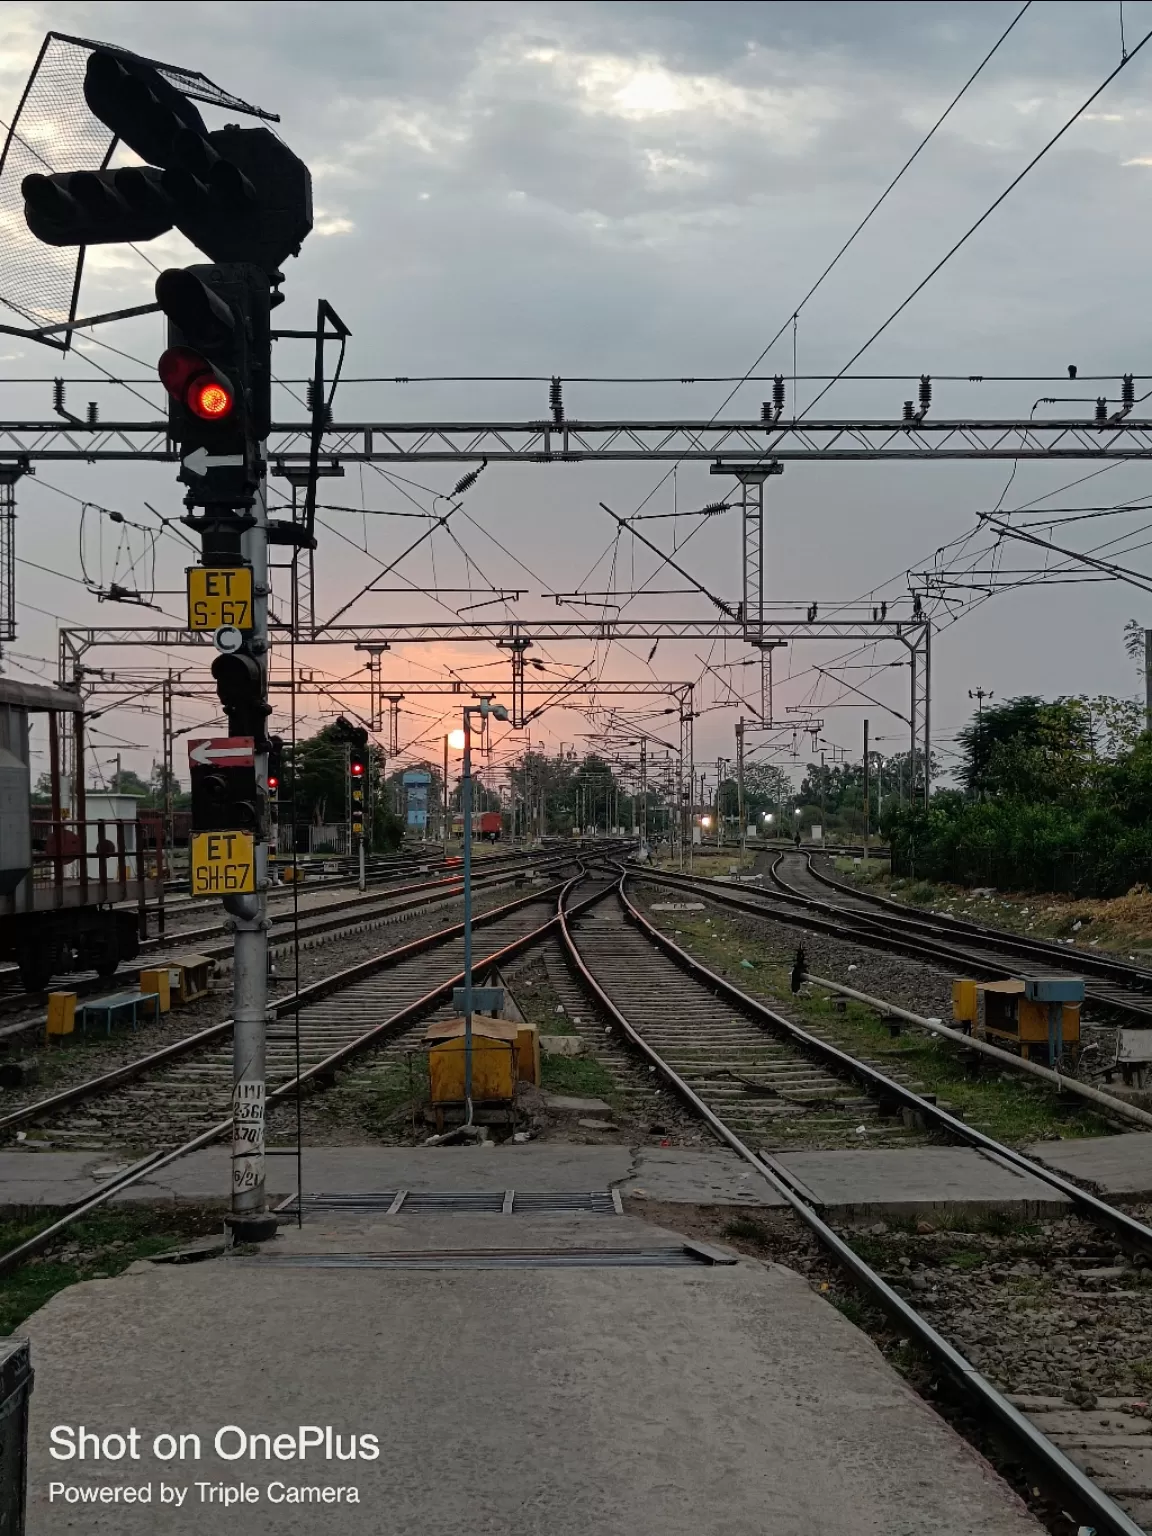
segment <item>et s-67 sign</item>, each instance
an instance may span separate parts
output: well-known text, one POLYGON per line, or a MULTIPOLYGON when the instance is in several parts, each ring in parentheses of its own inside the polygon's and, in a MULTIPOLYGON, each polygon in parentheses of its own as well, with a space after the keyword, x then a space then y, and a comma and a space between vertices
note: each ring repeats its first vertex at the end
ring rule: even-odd
POLYGON ((256 892, 254 834, 246 831, 193 832, 191 843, 191 891, 194 896, 220 896, 236 894, 252 894, 256 892))
POLYGON ((253 585, 251 569, 246 567, 201 567, 187 569, 188 628, 194 631, 213 631, 225 627, 232 627, 242 631, 251 630, 253 623, 253 585))

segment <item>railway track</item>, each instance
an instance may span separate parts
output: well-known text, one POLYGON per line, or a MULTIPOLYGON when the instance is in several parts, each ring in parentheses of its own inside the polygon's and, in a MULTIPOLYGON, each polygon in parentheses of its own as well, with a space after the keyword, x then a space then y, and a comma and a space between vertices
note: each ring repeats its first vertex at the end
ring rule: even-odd
POLYGON ((1152 1026, 1152 970, 1086 949, 1015 934, 965 919, 919 915, 896 901, 859 892, 815 868, 811 854, 781 855, 773 862, 772 879, 779 889, 839 914, 858 914, 849 920, 877 923, 890 932, 932 943, 947 957, 954 945, 958 954, 975 962, 990 964, 999 975, 1004 969, 1002 957, 1025 961, 1034 972, 1071 972, 1086 977, 1086 1001, 1113 1014, 1132 1016, 1132 1021, 1152 1026), (787 878, 782 867, 788 861, 787 878))
MULTIPOLYGON (((78 1131, 84 1146, 130 1157, 143 1146, 150 1150, 113 1176, 80 1205, 24 1243, 0 1255, 0 1276, 46 1248, 68 1225, 171 1161, 228 1136, 231 1130, 232 1020, 227 1020, 0 1118, 0 1140, 32 1126, 75 1147, 78 1131)), ((356 1055, 420 1031, 426 1018, 447 1003, 462 978, 463 924, 456 924, 365 960, 270 1005, 266 1063, 267 1101, 270 1109, 307 1084, 325 1080, 356 1055)), ((578 912, 613 890, 616 875, 598 878, 580 874, 476 916, 473 928, 484 936, 474 957, 474 975, 481 976, 556 932, 564 905, 578 912)))
POLYGON ((833 891, 810 868, 810 855, 781 852, 774 861, 770 873, 774 889, 755 890, 723 881, 662 870, 650 872, 649 879, 674 889, 692 891, 732 910, 771 918, 843 941, 897 953, 957 975, 994 979, 1026 967, 1028 974, 1073 973, 1086 979, 1086 1002, 1112 1020, 1152 1028, 1152 970, 1126 962, 960 920, 919 917, 879 898, 867 898, 835 881, 833 891))
MULTIPOLYGON (((270 953, 280 952, 294 941, 297 930, 302 941, 326 934, 336 937, 362 929, 429 905, 457 899, 463 891, 462 876, 452 875, 391 889, 359 894, 304 910, 297 921, 292 911, 273 914, 269 937, 270 953)), ((218 937, 224 932, 222 922, 193 929, 181 930, 141 945, 154 964, 162 960, 165 952, 186 953, 195 945, 196 952, 219 962, 227 960, 232 950, 231 941, 218 937)), ((534 871, 547 873, 572 862, 572 855, 530 855, 530 861, 500 866, 489 872, 482 870, 473 877, 475 890, 493 889, 534 871)), ((141 969, 149 968, 147 959, 143 965, 134 961, 109 979, 86 973, 61 979, 58 989, 74 990, 80 997, 93 997, 135 979, 141 969)), ((48 993, 19 992, 0 996, 0 1017, 43 1007, 48 993)), ((34 1018, 21 1027, 31 1027, 39 1022, 34 1018)))
MULTIPOLYGON (((762 1144, 780 1145, 783 1119, 802 1100, 815 1130, 830 1107, 843 1105, 858 1113, 862 1094, 877 1104, 907 1107, 934 1134, 980 1150, 1031 1174, 1068 1199, 1084 1227, 1147 1257, 1152 1255, 1152 1229, 954 1117, 902 1081, 804 1030, 704 966, 651 924, 630 898, 628 886, 637 877, 625 871, 619 882, 616 907, 565 915, 560 926, 570 963, 601 1011, 723 1141, 759 1171, 823 1248, 976 1407, 981 1426, 1007 1440, 1031 1477, 1097 1536, 1140 1536, 1142 1529, 1128 1509, 1152 1509, 1152 1488, 1131 1486, 1113 1498, 1012 1400, 991 1383, 933 1323, 856 1251, 849 1239, 823 1220, 808 1194, 762 1144), (772 1090, 762 1101, 756 1090, 772 1090)), ((1062 1436, 1070 1448, 1083 1447, 1074 1432, 1062 1436)))

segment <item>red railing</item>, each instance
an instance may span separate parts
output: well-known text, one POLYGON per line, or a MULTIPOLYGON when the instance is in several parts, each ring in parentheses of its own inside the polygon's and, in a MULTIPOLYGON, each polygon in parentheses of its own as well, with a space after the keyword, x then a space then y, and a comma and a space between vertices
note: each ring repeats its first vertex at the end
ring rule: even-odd
POLYGON ((47 818, 32 820, 32 860, 31 883, 38 907, 84 905, 89 903, 139 901, 143 913, 148 892, 162 888, 165 872, 162 829, 135 820, 47 818), (50 890, 55 899, 47 904, 42 897, 50 890))

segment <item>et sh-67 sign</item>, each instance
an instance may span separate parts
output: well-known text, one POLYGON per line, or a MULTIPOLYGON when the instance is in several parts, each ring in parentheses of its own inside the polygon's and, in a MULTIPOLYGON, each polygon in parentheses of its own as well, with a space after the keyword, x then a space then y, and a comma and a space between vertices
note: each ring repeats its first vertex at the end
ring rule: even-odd
POLYGON ((244 831, 193 832, 191 843, 191 891, 194 896, 221 896, 237 894, 253 894, 256 890, 254 834, 244 831))

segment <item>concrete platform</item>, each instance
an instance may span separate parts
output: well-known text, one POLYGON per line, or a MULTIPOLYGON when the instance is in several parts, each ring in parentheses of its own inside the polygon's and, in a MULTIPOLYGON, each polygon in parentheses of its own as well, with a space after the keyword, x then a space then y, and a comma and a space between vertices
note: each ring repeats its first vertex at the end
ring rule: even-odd
POLYGON ((1054 1170, 1090 1184, 1099 1194, 1152 1196, 1152 1133, 1128 1132, 1105 1137, 1041 1142, 1027 1148, 1028 1155, 1054 1170))
POLYGON ((882 1216, 916 1216, 1005 1213, 1030 1217, 1065 1214, 1071 1202, 1036 1177, 1022 1172, 994 1155, 963 1147, 915 1147, 852 1152, 792 1152, 773 1160, 828 1217, 847 1222, 858 1222, 882 1216))
MULTIPOLYGON (((389 1189, 470 1191, 514 1188, 536 1192, 620 1189, 622 1194, 641 1193, 654 1200, 710 1204, 764 1205, 779 1202, 770 1185, 737 1155, 722 1148, 703 1150, 539 1142, 505 1146, 425 1148, 350 1147, 306 1149, 304 1160, 305 1192, 347 1193, 389 1189)), ((0 1151, 0 1210, 68 1204, 81 1199, 114 1173, 117 1166, 105 1153, 0 1151)), ((229 1186, 229 1153, 224 1147, 206 1149, 175 1162, 124 1193, 123 1200, 164 1203, 222 1200, 229 1186)), ((281 1197, 297 1192, 296 1158, 269 1156, 267 1183, 270 1195, 281 1197)))
MULTIPOLYGON (((778 1206, 784 1203, 769 1183, 732 1152, 722 1148, 689 1149, 535 1142, 519 1145, 429 1148, 347 1147, 308 1149, 304 1161, 304 1192, 333 1194, 391 1190, 476 1192, 512 1189, 533 1193, 617 1190, 627 1200, 737 1206, 778 1206)), ((965 1148, 919 1147, 906 1149, 792 1152, 773 1159, 826 1214, 851 1223, 881 1216, 1004 1212, 1032 1216, 1063 1213, 1068 1202, 1041 1182, 988 1154, 965 1148)), ((15 1210, 79 1202, 117 1168, 104 1154, 0 1151, 0 1209, 15 1210)), ((127 1190, 120 1200, 167 1204, 223 1201, 229 1177, 228 1150, 211 1147, 181 1160, 127 1190)), ((295 1157, 268 1158, 268 1190, 274 1200, 296 1193, 295 1157)), ((1114 1151, 1110 1143, 1130 1140, 1120 1136, 1093 1143, 1043 1143, 1043 1149, 1076 1149, 1082 1159, 1092 1145, 1124 1166, 1124 1148, 1114 1151)))
MULTIPOLYGON (((193 1536, 224 1529, 236 1536, 377 1536, 421 1531, 433 1536, 698 1536, 699 1531, 754 1536, 1035 1536, 1041 1529, 982 1460, 913 1393, 862 1334, 791 1271, 749 1260, 721 1268, 329 1269, 231 1257, 180 1268, 139 1264, 115 1280, 90 1282, 59 1294, 25 1325, 37 1374, 31 1409, 29 1535, 193 1536), (295 1435, 302 1424, 379 1439, 379 1459, 221 1458, 213 1440, 227 1424, 251 1433, 295 1435), (102 1434, 140 1430, 140 1461, 61 1462, 48 1456, 52 1426, 81 1424, 102 1434), (52 1482, 81 1490, 149 1488, 149 1504, 48 1503, 52 1482), (199 1435, 201 1458, 160 1463, 151 1445, 158 1431, 199 1435), (352 1490, 332 1504, 272 1502, 299 1486, 352 1490), (204 1502, 213 1488, 251 1489, 244 1503, 204 1502), (181 1507, 161 1500, 161 1486, 185 1494, 181 1507)), ((472 1243, 500 1218, 440 1218, 334 1224, 325 1242, 313 1228, 277 1240, 277 1255, 370 1251, 398 1244, 472 1243)), ((676 1242, 657 1227, 620 1217, 529 1219, 516 1241, 561 1250, 574 1244, 676 1242)))

